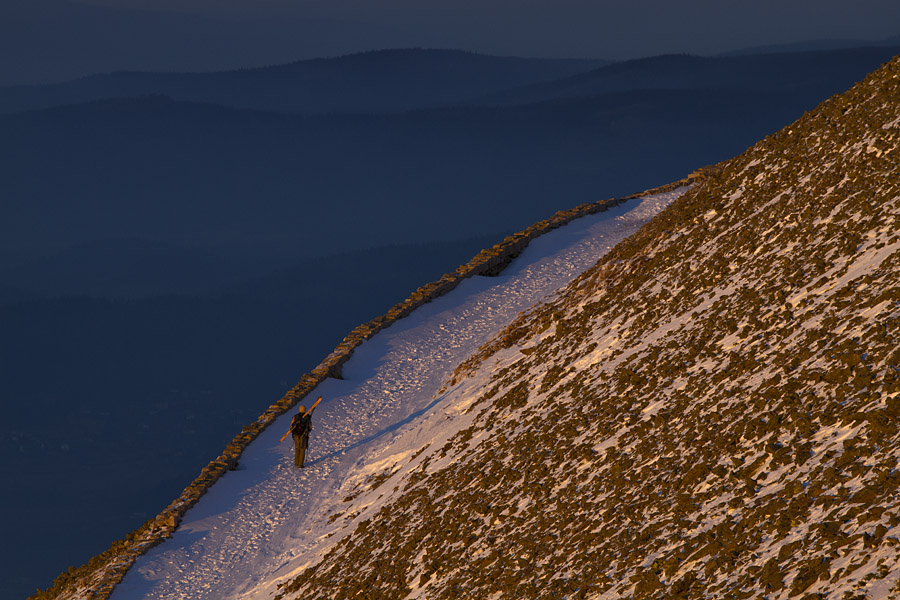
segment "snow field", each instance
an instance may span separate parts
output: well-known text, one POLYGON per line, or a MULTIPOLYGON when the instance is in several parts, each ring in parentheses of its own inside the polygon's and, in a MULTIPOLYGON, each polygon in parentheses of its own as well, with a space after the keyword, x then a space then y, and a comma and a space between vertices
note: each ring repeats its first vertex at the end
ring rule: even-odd
POLYGON ((290 441, 278 442, 294 413, 286 414, 247 448, 236 471, 226 474, 186 515, 173 537, 139 558, 112 596, 113 600, 150 599, 270 599, 277 591, 277 585, 319 561, 335 544, 388 500, 377 486, 427 446, 444 441, 470 424, 464 409, 477 398, 480 382, 468 381, 439 393, 455 368, 522 312, 566 285, 685 191, 680 190, 632 200, 603 212, 584 217, 536 239, 497 277, 476 277, 387 328, 358 348, 343 369, 343 380, 328 379, 310 394, 307 404, 319 394, 325 398, 316 411, 305 470, 294 469, 290 441))

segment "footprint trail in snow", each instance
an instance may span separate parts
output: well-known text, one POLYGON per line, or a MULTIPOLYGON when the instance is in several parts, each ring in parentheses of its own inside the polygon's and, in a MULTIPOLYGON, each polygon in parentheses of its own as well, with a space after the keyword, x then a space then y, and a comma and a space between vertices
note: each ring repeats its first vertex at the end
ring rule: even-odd
POLYGON ((327 515, 339 513, 348 483, 376 470, 365 462, 372 450, 415 423, 425 412, 441 405, 437 393, 456 367, 522 312, 563 287, 684 192, 686 188, 631 200, 607 211, 587 216, 537 238, 497 277, 473 277, 462 282, 455 290, 421 307, 360 345, 343 368, 343 380, 326 380, 307 397, 307 403, 320 394, 325 398, 316 410, 305 469, 294 469, 291 439, 278 443, 295 411, 289 411, 247 448, 236 471, 229 472, 188 512, 173 537, 140 557, 113 594, 112 600, 203 600, 272 598, 276 584, 315 562, 342 537, 334 534, 339 525, 329 525, 327 515))

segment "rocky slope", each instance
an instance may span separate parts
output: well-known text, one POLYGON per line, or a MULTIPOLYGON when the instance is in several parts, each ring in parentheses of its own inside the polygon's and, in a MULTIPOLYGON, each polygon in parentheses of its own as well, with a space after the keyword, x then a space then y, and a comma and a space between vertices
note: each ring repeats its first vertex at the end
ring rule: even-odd
POLYGON ((346 498, 346 512, 359 524, 325 556, 282 583, 279 598, 900 598, 900 470, 900 285, 900 58, 895 58, 848 92, 835 97, 732 160, 575 281, 557 298, 526 313, 457 370, 447 396, 460 430, 449 439, 428 440, 414 456, 391 462, 346 498))

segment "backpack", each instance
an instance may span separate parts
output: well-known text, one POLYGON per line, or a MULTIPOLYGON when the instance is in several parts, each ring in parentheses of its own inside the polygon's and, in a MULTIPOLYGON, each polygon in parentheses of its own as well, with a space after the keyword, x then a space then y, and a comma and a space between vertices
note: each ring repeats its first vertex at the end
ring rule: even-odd
POLYGON ((303 435, 308 433, 312 429, 311 422, 311 413, 306 413, 304 414, 298 414, 293 417, 290 428, 292 435, 303 435))

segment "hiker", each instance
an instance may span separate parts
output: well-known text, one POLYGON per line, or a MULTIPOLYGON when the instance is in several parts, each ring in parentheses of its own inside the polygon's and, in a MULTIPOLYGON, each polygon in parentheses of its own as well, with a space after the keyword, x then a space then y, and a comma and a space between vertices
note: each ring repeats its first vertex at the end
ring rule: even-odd
POLYGON ((295 466, 301 469, 304 465, 305 454, 308 446, 308 439, 312 426, 311 420, 313 411, 321 400, 320 396, 316 402, 308 412, 303 404, 299 406, 298 414, 293 417, 289 431, 293 437, 295 448, 295 466))

